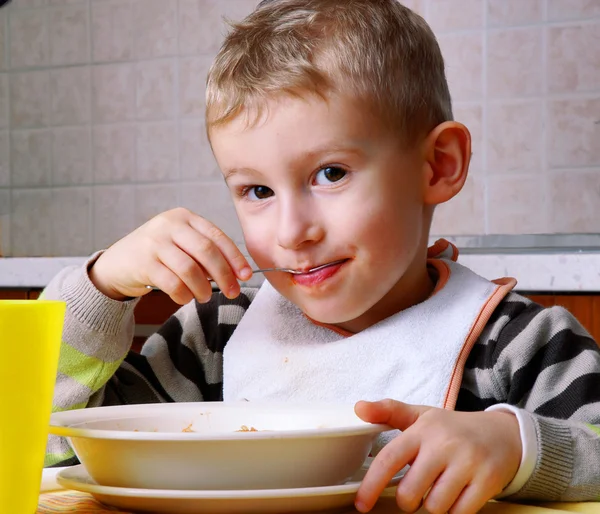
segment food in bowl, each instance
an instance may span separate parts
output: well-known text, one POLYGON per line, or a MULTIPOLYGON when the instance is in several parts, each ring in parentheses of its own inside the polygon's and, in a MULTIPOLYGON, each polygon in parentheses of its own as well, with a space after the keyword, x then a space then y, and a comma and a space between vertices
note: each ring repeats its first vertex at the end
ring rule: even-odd
POLYGON ((390 430, 390 426, 365 423, 356 416, 352 405, 290 405, 247 402, 239 403, 212 402, 208 403, 170 403, 90 408, 52 414, 50 430, 52 434, 68 437, 79 459, 96 483, 107 486, 152 489, 205 490, 299 488, 342 484, 358 470, 368 455, 375 438, 383 431, 390 430))
POLYGON ((242 425, 242 427, 236 432, 255 432, 259 431, 255 428, 253 427, 247 427, 246 425, 242 425))

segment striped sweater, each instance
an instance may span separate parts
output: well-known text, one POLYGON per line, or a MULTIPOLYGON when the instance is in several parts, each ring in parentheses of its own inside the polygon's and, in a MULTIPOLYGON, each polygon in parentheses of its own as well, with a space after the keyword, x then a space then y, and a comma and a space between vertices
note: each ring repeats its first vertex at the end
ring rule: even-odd
MULTIPOLYGON (((544 308, 512 292, 498 306, 471 352, 467 361, 456 407, 460 411, 480 411, 500 403, 513 405, 532 420, 537 434, 538 455, 534 470, 526 484, 510 498, 561 501, 600 500, 600 352, 597 345, 581 325, 565 310, 559 307, 544 308)), ((119 302, 106 298, 91 284, 85 267, 64 269, 44 290, 44 298, 66 300, 67 308, 53 410, 58 411, 107 405, 167 402, 220 401, 223 394, 223 349, 256 294, 256 289, 246 288, 236 300, 230 300, 217 292, 207 304, 192 302, 182 307, 154 334, 148 338, 139 354, 130 351, 133 335, 135 301, 119 302)), ((65 439, 50 436, 46 458, 46 466, 68 465, 77 462, 65 439)))

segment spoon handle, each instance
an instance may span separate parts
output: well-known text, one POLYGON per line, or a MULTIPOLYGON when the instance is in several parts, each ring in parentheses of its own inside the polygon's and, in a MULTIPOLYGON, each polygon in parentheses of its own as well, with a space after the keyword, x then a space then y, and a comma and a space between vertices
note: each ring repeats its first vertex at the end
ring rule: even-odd
MULTIPOLYGON (((279 271, 292 273, 296 272, 293 270, 282 268, 265 268, 263 269, 255 269, 251 271, 254 273, 261 273, 273 271, 279 271)), ((147 284, 146 288, 149 289, 156 291, 160 291, 160 288, 148 285, 147 284)), ((211 277, 210 277, 206 277, 208 281, 215 282, 211 277)))
MULTIPOLYGON (((334 265, 342 263, 345 261, 344 259, 340 260, 321 265, 310 269, 306 271, 302 271, 286 268, 267 268, 255 269, 251 271, 254 273, 262 273, 276 271, 280 272, 284 272, 297 275, 302 274, 314 272, 325 268, 334 265)), ((161 290, 158 288, 153 286, 147 285, 146 288, 154 290, 161 290)), ((211 277, 206 277, 208 281, 215 282, 211 277)))

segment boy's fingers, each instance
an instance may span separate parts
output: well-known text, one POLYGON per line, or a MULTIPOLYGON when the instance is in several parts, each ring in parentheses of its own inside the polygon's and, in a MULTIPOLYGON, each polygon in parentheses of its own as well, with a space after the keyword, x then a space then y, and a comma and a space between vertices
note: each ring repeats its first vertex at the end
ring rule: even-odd
POLYGON ((155 264, 148 271, 148 276, 150 283, 163 291, 171 297, 174 301, 180 305, 184 305, 190 301, 194 296, 192 292, 188 289, 179 277, 168 267, 159 261, 154 261, 155 264))
MULTIPOLYGON (((182 283, 178 285, 174 281, 166 286, 165 292, 169 293, 170 297, 174 295, 180 298, 186 298, 189 302, 193 297, 202 302, 207 301, 212 294, 212 287, 206 278, 202 267, 191 257, 181 249, 172 244, 161 247, 157 256, 160 262, 170 270, 179 280, 182 283), (192 293, 190 298, 184 290, 184 287, 192 293)), ((162 284, 154 284, 163 289, 162 284)))
POLYGON ((415 459, 419 451, 420 443, 418 439, 414 437, 408 437, 404 434, 395 439, 383 448, 371 464, 365 476, 357 493, 355 504, 357 509, 361 512, 367 512, 372 509, 381 494, 391 479, 404 467, 415 459))
POLYGON ((489 489, 484 483, 469 483, 463 490, 452 507, 451 507, 448 514, 469 514, 480 511, 487 502, 493 495, 489 495, 489 489))
POLYGON ((213 224, 198 215, 192 214, 189 220, 189 225, 195 230, 199 232, 212 241, 217 246, 236 274, 237 277, 242 280, 247 280, 251 277, 252 273, 250 266, 246 258, 241 252, 234 242, 220 229, 213 224))
POLYGON ((360 401, 355 406, 355 412, 362 420, 371 423, 380 423, 387 424, 401 430, 405 430, 415 422, 421 415, 432 407, 412 405, 389 399, 376 402, 370 402, 360 401))
POLYGON ((179 228, 172 235, 174 243, 185 253, 193 258, 198 265, 198 269, 207 272, 202 274, 202 278, 209 276, 215 281, 223 293, 229 297, 236 297, 239 293, 239 284, 236 279, 236 275, 230 264, 226 259, 221 250, 214 241, 199 233, 189 226, 184 226, 179 228))
MULTIPOLYGON (((444 472, 447 462, 443 455, 439 452, 430 455, 426 455, 422 448, 418 457, 414 460, 409 469, 402 479, 397 488, 396 495, 397 503, 401 510, 408 512, 414 512, 418 509, 427 492, 440 476, 444 472)), ((462 489, 458 490, 455 498, 462 489)))
POLYGON ((465 475, 458 469, 450 467, 443 472, 436 481, 428 494, 424 502, 424 508, 430 512, 448 512, 461 494, 467 482, 465 475))

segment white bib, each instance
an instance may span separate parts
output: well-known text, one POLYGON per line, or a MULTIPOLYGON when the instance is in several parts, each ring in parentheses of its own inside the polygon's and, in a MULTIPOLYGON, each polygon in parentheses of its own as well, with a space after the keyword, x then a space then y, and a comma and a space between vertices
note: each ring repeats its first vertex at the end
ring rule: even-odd
MULTIPOLYGON (((446 285, 426 301, 398 313, 363 331, 349 337, 342 336, 329 329, 315 325, 293 304, 282 296, 266 281, 263 285, 225 347, 223 379, 225 401, 250 400, 308 402, 339 402, 354 403, 359 400, 376 400, 391 398, 410 403, 442 408, 457 366, 461 352, 484 308, 501 286, 487 280, 453 261, 443 259, 450 272, 446 285)), ((479 331, 484 327, 478 322, 479 331)))

